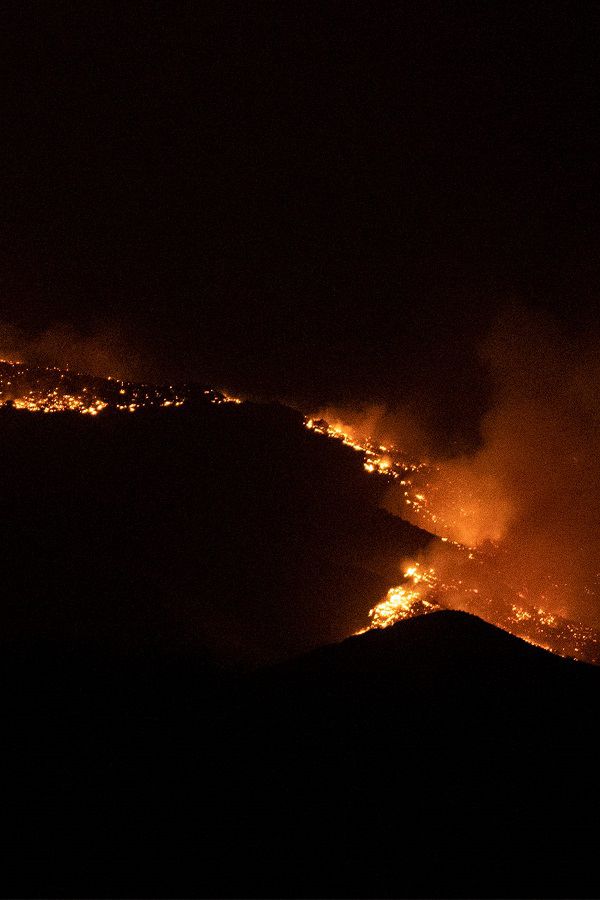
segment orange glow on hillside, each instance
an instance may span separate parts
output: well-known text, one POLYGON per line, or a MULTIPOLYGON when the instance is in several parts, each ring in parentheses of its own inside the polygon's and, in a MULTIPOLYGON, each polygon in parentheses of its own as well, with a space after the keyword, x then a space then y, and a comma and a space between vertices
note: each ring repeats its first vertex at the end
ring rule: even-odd
POLYGON ((445 485, 440 478, 440 467, 410 459, 395 446, 378 446, 370 438, 357 435, 356 429, 346 430, 340 421, 334 426, 323 420, 308 418, 304 422, 308 429, 350 446, 362 455, 364 470, 401 486, 408 518, 438 538, 424 554, 424 560, 411 562, 403 568, 403 581, 390 589, 384 598, 369 611, 369 623, 360 632, 388 627, 403 619, 445 608, 464 609, 527 641, 561 655, 596 663, 600 663, 600 634, 590 627, 549 612, 545 605, 549 592, 553 591, 553 603, 562 586, 548 575, 546 591, 535 594, 524 585, 517 590, 502 581, 506 550, 502 545, 501 521, 511 512, 505 505, 498 511, 501 495, 497 486, 489 479, 482 479, 466 491, 453 484, 445 485), (490 507, 497 516, 496 522, 487 515, 490 507), (455 499, 456 509, 449 500, 455 499))
MULTIPOLYGON (((131 413, 146 409, 181 407, 190 399, 191 393, 188 388, 169 384, 160 386, 126 381, 111 377, 104 379, 53 367, 31 367, 24 363, 0 358, 0 405, 9 405, 16 409, 37 413, 76 412, 85 415, 96 416, 104 411, 131 413)), ((241 400, 224 393, 206 388, 202 392, 207 401, 216 404, 232 403, 241 404, 241 400)))

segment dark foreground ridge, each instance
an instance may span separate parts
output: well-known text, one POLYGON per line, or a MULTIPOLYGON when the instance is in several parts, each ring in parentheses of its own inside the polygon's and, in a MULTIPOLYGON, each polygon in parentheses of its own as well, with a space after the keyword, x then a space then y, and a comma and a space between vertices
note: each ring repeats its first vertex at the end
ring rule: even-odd
POLYGON ((594 738, 600 677, 598 669, 553 657, 463 613, 445 612, 403 622, 385 632, 372 633, 242 677, 198 665, 197 660, 126 662, 90 655, 48 654, 27 660, 4 653, 2 682, 5 735, 3 744, 4 808, 11 825, 4 882, 11 896, 183 896, 198 897, 535 896, 536 887, 545 896, 589 896, 596 863, 582 851, 575 873, 565 838, 571 828, 594 829, 600 787, 594 738), (540 857, 526 857, 517 874, 496 858, 546 832, 550 822, 563 847, 557 872, 540 871, 540 857))
POLYGON ((198 405, 191 409, 149 409, 133 416, 36 415, 9 409, 2 412, 1 527, 4 572, 0 641, 4 838, 2 892, 5 896, 162 897, 593 896, 595 857, 567 849, 570 830, 594 831, 600 792, 595 736, 600 670, 552 656, 461 612, 436 613, 346 640, 390 582, 400 553, 413 553, 429 536, 377 511, 379 484, 366 476, 352 451, 305 432, 297 415, 279 407, 198 405), (561 855, 532 853, 531 845, 550 826, 561 855), (519 873, 507 862, 519 857, 519 873))

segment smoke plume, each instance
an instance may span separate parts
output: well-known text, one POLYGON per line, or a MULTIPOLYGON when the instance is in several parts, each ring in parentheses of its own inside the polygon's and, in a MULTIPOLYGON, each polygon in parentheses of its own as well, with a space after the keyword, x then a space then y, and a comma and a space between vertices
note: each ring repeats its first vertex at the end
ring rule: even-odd
POLYGON ((314 419, 324 419, 332 428, 336 428, 356 439, 367 437, 375 444, 390 446, 394 445, 408 455, 423 457, 428 455, 431 440, 427 429, 408 407, 391 409, 382 404, 367 404, 356 408, 342 407, 323 407, 312 414, 314 419))
MULTIPOLYGON (((494 561, 487 569, 485 589, 490 595, 507 587, 548 610, 600 628, 600 527, 600 344, 590 337, 568 342, 552 323, 515 309, 506 313, 482 348, 494 385, 494 400, 481 425, 481 447, 474 453, 439 462, 427 490, 429 504, 440 521, 440 533, 469 546, 484 547, 489 541, 496 546, 494 561)), ((403 490, 396 484, 391 487, 384 502, 389 511, 407 516, 403 490)), ((445 573, 454 564, 451 549, 435 550, 435 564, 445 573)))
POLYGON ((26 332, 10 323, 0 322, 0 357, 12 361, 22 361, 34 366, 55 366, 100 377, 110 376, 134 380, 141 375, 141 360, 117 327, 104 328, 91 335, 78 332, 68 324, 57 324, 44 331, 33 334, 26 332))

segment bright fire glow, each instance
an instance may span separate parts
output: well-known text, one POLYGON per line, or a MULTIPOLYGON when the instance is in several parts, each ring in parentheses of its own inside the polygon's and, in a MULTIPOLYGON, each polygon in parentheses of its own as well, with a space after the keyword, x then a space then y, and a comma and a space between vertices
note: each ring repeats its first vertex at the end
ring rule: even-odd
MULTIPOLYGON (((470 494, 464 498, 457 492, 456 508, 444 501, 442 515, 433 475, 439 476, 440 469, 427 462, 412 460, 396 446, 380 444, 339 423, 333 425, 315 417, 304 419, 308 429, 349 446, 361 456, 365 471, 399 485, 410 517, 440 540, 426 550, 427 560, 418 560, 404 566, 402 583, 392 587, 381 601, 370 610, 368 624, 363 630, 387 627, 403 619, 445 608, 465 609, 529 642, 564 656, 600 663, 600 635, 592 628, 550 612, 547 608, 560 609, 560 595, 568 586, 559 578, 548 575, 543 590, 529 591, 525 584, 516 589, 503 583, 499 560, 507 561, 506 552, 499 541, 480 542, 477 538, 477 498, 470 494), (458 532, 464 539, 464 544, 454 539, 458 532)), ((0 359, 0 404, 35 413, 75 412, 94 417, 107 412, 129 414, 145 409, 179 407, 200 396, 204 402, 215 404, 241 404, 240 399, 210 388, 192 389, 186 386, 140 384, 112 378, 102 379, 52 367, 42 368, 31 367, 20 361, 0 359)), ((585 587, 587 595, 596 595, 596 587, 585 587)))
POLYGON ((404 569, 404 583, 389 590, 384 600, 369 611, 369 615, 371 619, 370 628, 385 628, 401 620, 430 612, 441 608, 438 604, 428 598, 429 588, 436 586, 436 577, 433 568, 421 571, 418 562, 404 569))
MULTIPOLYGON (((354 431, 337 424, 333 427, 321 419, 307 418, 304 425, 309 429, 348 445, 362 455, 364 470, 397 482, 402 486, 406 506, 424 529, 440 539, 435 548, 427 551, 427 564, 416 561, 404 567, 402 583, 391 588, 383 599, 369 611, 369 624, 359 632, 388 627, 403 619, 445 608, 462 609, 473 613, 530 643, 561 655, 600 664, 600 634, 590 627, 550 613, 544 605, 547 594, 530 596, 525 585, 518 592, 503 583, 497 573, 497 563, 504 553, 501 543, 488 540, 480 546, 477 541, 462 543, 451 538, 457 521, 465 534, 464 522, 476 519, 477 502, 471 497, 460 503, 449 520, 446 503, 445 516, 436 510, 436 495, 430 480, 433 472, 439 473, 439 467, 411 460, 395 446, 379 446, 369 438, 357 436, 354 431), (496 583, 493 595, 488 585, 496 583)), ((559 592, 561 586, 548 576, 548 591, 559 592)))
MULTIPOLYGON (((159 386, 125 381, 111 377, 103 379, 53 367, 31 367, 22 362, 0 359, 0 405, 8 405, 16 409, 42 413, 77 412, 85 415, 96 416, 106 410, 133 414, 139 410, 155 408, 181 407, 199 392, 183 386, 165 385, 159 386)), ((234 403, 239 405, 242 400, 221 392, 207 388, 200 391, 204 399, 214 404, 234 403)))

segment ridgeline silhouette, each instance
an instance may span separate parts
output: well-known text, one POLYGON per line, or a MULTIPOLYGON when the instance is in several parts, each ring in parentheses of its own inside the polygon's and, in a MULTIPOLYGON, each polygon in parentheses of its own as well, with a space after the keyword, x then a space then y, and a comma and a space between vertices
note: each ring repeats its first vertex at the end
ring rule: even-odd
MULTIPOLYGON (((343 640, 364 623, 367 610, 397 577, 399 558, 426 546, 431 536, 377 508, 385 485, 368 477, 352 450, 304 430, 301 415, 280 406, 215 404, 201 391, 181 408, 149 407, 131 416, 105 410, 97 418, 66 412, 51 416, 7 407, 0 411, 3 583, 0 625, 2 679, 4 808, 7 831, 3 884, 10 896, 452 896, 514 896, 532 890, 577 896, 574 856, 565 854, 560 872, 540 872, 533 854, 526 859, 518 882, 508 867, 489 864, 515 840, 517 826, 534 835, 551 821, 557 834, 567 825, 594 828, 599 790, 594 738, 600 670, 547 654, 464 613, 439 612, 343 640), (422 868, 413 853, 424 846, 437 863, 422 868)), ((585 861, 575 869, 583 884, 588 874, 585 861)))

